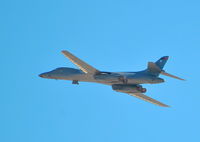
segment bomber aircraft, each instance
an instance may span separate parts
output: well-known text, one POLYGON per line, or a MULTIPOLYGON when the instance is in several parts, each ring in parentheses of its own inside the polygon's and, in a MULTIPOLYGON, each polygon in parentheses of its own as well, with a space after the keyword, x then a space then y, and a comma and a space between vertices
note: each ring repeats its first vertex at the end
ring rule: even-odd
POLYGON ((170 56, 164 56, 154 63, 155 62, 148 62, 148 66, 146 70, 135 72, 109 72, 101 71, 93 67, 67 51, 62 51, 63 54, 81 70, 67 67, 62 67, 52 70, 53 71, 43 73, 39 75, 40 77, 45 78, 52 79, 67 80, 71 80, 73 85, 74 84, 79 84, 79 80, 81 82, 88 82, 99 83, 109 85, 113 87, 111 88, 115 91, 129 94, 130 95, 154 104, 164 107, 169 107, 169 106, 158 101, 143 94, 147 91, 145 87, 144 89, 141 84, 154 84, 163 83, 164 81, 165 80, 159 77, 160 74, 177 79, 181 80, 185 80, 183 79, 178 77, 170 74, 164 71, 163 68, 167 61, 169 57, 170 56))

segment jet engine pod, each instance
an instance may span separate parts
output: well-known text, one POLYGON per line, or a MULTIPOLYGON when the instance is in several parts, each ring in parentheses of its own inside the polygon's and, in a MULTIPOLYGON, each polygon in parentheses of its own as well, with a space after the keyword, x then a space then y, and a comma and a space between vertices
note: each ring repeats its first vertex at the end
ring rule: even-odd
POLYGON ((112 85, 112 88, 114 91, 126 93, 145 93, 147 91, 145 87, 144 89, 141 85, 134 85, 120 84, 116 84, 112 85))
POLYGON ((142 85, 136 85, 137 89, 140 91, 142 92, 140 93, 146 93, 147 91, 147 89, 142 87, 142 85))

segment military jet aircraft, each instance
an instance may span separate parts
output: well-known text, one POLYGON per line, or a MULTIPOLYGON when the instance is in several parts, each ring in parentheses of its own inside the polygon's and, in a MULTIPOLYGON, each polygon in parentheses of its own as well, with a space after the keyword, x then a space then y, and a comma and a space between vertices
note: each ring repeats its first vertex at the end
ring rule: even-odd
POLYGON ((181 80, 185 80, 183 79, 178 77, 170 74, 164 71, 163 68, 167 61, 169 57, 168 56, 164 56, 154 63, 152 62, 148 62, 148 66, 146 70, 135 72, 109 72, 101 71, 93 67, 67 51, 62 51, 63 54, 81 70, 67 67, 62 67, 52 70, 53 71, 43 73, 39 75, 40 77, 45 78, 52 79, 67 80, 71 80, 73 85, 74 84, 79 84, 79 80, 81 82, 91 82, 104 84, 112 86, 112 89, 115 91, 129 94, 130 95, 154 104, 164 107, 169 107, 169 106, 149 97, 143 94, 147 91, 145 87, 144 89, 141 84, 154 84, 163 83, 164 81, 165 80, 159 77, 160 74, 181 80))

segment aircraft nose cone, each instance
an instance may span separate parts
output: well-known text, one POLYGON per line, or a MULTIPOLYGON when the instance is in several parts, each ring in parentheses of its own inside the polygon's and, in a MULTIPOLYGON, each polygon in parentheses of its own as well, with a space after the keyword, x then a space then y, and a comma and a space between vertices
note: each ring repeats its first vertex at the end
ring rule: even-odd
POLYGON ((39 77, 46 78, 50 78, 51 76, 48 72, 46 73, 39 74, 39 77))
POLYGON ((38 76, 43 78, 44 76, 44 74, 38 74, 40 75, 38 76))

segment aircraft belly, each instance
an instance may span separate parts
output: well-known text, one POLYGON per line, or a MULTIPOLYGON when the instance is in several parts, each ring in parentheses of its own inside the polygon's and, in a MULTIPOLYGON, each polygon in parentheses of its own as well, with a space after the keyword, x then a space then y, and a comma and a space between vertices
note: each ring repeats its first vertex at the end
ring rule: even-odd
POLYGON ((160 78, 155 79, 149 78, 140 78, 138 79, 134 78, 136 79, 131 78, 133 79, 128 79, 128 84, 155 84, 162 83, 165 81, 162 79, 158 79, 160 78))
POLYGON ((128 79, 127 83, 130 84, 143 84, 145 82, 143 80, 137 79, 128 79))
POLYGON ((82 74, 78 75, 66 76, 59 79, 66 80, 73 80, 71 81, 76 80, 82 82, 94 82, 103 84, 110 85, 109 83, 102 81, 98 81, 93 78, 93 76, 84 74, 82 74))
POLYGON ((79 74, 81 75, 73 75, 69 76, 65 76, 61 79, 68 80, 72 80, 85 81, 90 80, 93 78, 89 76, 84 74, 79 74))
POLYGON ((123 82, 117 81, 119 82, 114 81, 110 81, 110 82, 103 80, 99 81, 101 80, 96 80, 93 76, 93 75, 80 74, 78 75, 64 76, 58 79, 65 80, 73 80, 71 81, 76 80, 82 82, 92 82, 108 85, 116 84, 120 84, 123 82))

